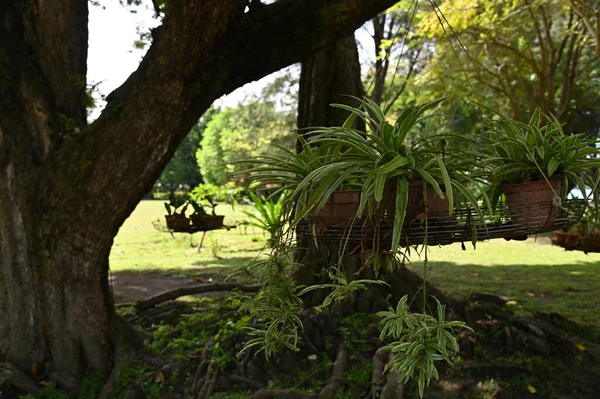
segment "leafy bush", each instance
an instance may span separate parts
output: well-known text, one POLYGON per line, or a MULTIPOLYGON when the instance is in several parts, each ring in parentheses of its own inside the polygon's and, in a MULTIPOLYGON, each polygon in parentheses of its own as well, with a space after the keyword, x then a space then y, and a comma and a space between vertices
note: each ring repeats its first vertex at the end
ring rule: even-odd
POLYGON ((272 247, 279 241, 279 237, 282 232, 283 226, 282 209, 285 198, 285 194, 282 194, 276 202, 268 199, 262 195, 258 196, 250 191, 249 196, 251 202, 255 209, 254 212, 244 210, 243 213, 251 219, 245 220, 239 224, 246 226, 252 226, 261 229, 269 234, 268 244, 272 247))
POLYGON ((295 139, 292 133, 295 123, 295 112, 279 112, 271 102, 253 101, 234 108, 226 108, 220 111, 208 124, 201 142, 201 148, 197 153, 198 165, 201 170, 205 182, 218 185, 224 184, 232 176, 236 176, 239 184, 243 179, 243 175, 239 175, 239 166, 233 163, 241 159, 252 158, 273 150, 268 145, 272 143, 291 149, 295 147, 295 139))
POLYGON ((238 203, 241 199, 244 188, 236 185, 234 182, 229 182, 220 186, 212 184, 200 184, 190 191, 190 197, 202 205, 206 205, 207 201, 231 204, 233 206, 238 203))

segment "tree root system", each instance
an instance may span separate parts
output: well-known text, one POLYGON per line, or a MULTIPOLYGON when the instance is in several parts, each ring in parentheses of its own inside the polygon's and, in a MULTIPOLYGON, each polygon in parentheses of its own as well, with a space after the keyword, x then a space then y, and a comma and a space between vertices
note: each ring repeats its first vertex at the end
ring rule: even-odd
MULTIPOLYGON (((185 382, 177 388, 176 398, 225 398, 233 394, 252 399, 277 398, 325 399, 330 398, 371 398, 400 399, 418 397, 416 383, 402 384, 399 375, 386 372, 385 367, 391 357, 389 352, 377 349, 384 345, 378 340, 378 318, 369 313, 349 313, 306 309, 300 315, 304 325, 304 338, 298 352, 283 351, 268 360, 251 350, 239 353, 249 339, 244 326, 257 326, 256 322, 222 304, 212 306, 213 317, 192 322, 189 316, 203 312, 201 307, 173 302, 167 302, 156 307, 129 313, 129 319, 143 325, 153 320, 154 341, 164 341, 159 357, 171 359, 163 362, 178 364, 185 382), (195 350, 177 352, 175 342, 189 342, 191 333, 205 337, 202 347, 195 350), (158 324, 172 327, 160 334, 158 324), (173 352, 179 353, 180 360, 176 361, 173 352)), ((600 387, 599 370, 600 329, 580 326, 556 314, 538 314, 528 317, 518 317, 506 306, 504 299, 488 294, 474 294, 466 301, 449 300, 453 317, 469 322, 476 332, 463 331, 459 336, 461 352, 451 365, 439 361, 440 380, 429 385, 424 394, 430 398, 462 398, 467 397, 528 398, 534 390, 541 397, 595 398, 600 387)), ((171 378, 165 370, 165 382, 171 378)), ((133 385, 140 386, 145 383, 141 380, 133 385)))
MULTIPOLYGON (((305 326, 298 352, 284 350, 268 359, 254 348, 241 352, 244 346, 251 338, 246 327, 259 327, 261 322, 236 311, 243 299, 240 293, 226 296, 185 302, 169 301, 122 311, 124 318, 139 331, 144 331, 145 346, 142 350, 122 352, 115 361, 115 367, 103 390, 95 398, 186 398, 209 399, 241 398, 262 399, 268 398, 329 399, 349 398, 390 399, 417 398, 416 382, 401 383, 399 375, 385 371, 392 354, 380 348, 387 343, 379 341, 379 318, 371 313, 365 313, 307 308, 298 315, 305 326)), ((537 314, 527 317, 519 317, 513 313, 502 298, 487 294, 475 294, 465 301, 450 300, 446 303, 454 318, 466 321, 476 332, 462 331, 458 337, 461 351, 451 364, 437 362, 440 380, 431 383, 424 393, 426 398, 529 398, 534 391, 539 398, 596 398, 600 388, 600 328, 579 325, 555 314, 537 314)), ((0 367, 0 377, 5 377, 22 392, 38 392, 42 387, 36 380, 3 363, 0 367)))

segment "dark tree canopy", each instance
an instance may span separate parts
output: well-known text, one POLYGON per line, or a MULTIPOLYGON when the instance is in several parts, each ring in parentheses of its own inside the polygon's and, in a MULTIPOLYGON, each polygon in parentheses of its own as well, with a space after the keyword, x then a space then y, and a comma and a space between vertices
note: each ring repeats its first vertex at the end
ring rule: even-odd
POLYGON ((163 23, 152 32, 153 41, 141 64, 122 86, 108 96, 106 108, 93 124, 86 125, 86 65, 88 41, 88 0, 7 0, 0 2, 0 310, 0 362, 28 371, 34 363, 58 386, 76 390, 86 367, 108 372, 126 347, 122 323, 118 322, 108 284, 108 256, 114 235, 140 199, 147 193, 186 134, 214 100, 244 84, 299 61, 338 38, 348 35, 365 21, 394 4, 396 0, 282 0, 246 11, 247 0, 169 0, 164 9, 163 23))

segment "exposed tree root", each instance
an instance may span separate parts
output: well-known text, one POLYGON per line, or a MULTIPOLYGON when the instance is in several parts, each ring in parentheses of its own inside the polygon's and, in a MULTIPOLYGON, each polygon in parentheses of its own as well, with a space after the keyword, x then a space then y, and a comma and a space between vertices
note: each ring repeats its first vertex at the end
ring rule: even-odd
POLYGON ((127 356, 121 348, 120 350, 118 346, 115 352, 115 359, 114 363, 113 368, 109 377, 98 397, 98 399, 108 399, 112 393, 114 384, 120 375, 121 371, 123 367, 126 362, 127 356))
POLYGON ((386 379, 384 374, 385 366, 388 361, 389 357, 389 351, 381 350, 377 350, 373 356, 372 361, 373 364, 371 382, 371 395, 372 399, 376 399, 378 389, 385 383, 386 379))
MULTIPOLYGON (((168 358, 166 364, 175 360, 181 362, 177 375, 190 375, 185 387, 173 379, 170 386, 180 397, 207 399, 216 392, 256 391, 250 399, 326 399, 342 392, 348 397, 379 399, 401 399, 408 388, 407 396, 414 396, 412 383, 405 388, 397 374, 383 372, 390 357, 388 351, 374 351, 379 344, 377 320, 366 315, 353 315, 347 318, 348 312, 318 311, 311 308, 305 310, 299 315, 304 325, 304 338, 297 352, 282 352, 267 361, 253 350, 246 351, 242 359, 238 357, 239 351, 250 338, 241 326, 224 325, 223 321, 235 315, 231 307, 223 306, 219 298, 199 310, 195 305, 175 301, 132 314, 132 318, 141 323, 157 322, 164 317, 174 326, 168 334, 159 337, 181 341, 185 346, 188 341, 187 336, 180 339, 182 332, 191 332, 190 336, 215 336, 204 341, 183 359, 168 358), (217 317, 194 324, 175 325, 194 312, 215 312, 217 317), (368 364, 370 357, 373 363, 370 372, 370 383, 358 382, 356 373, 355 364, 368 364), (323 366, 310 357, 314 354, 321 360, 334 359, 333 365, 323 366)), ((462 360, 454 366, 447 366, 441 362, 437 364, 443 384, 432 383, 425 393, 430 397, 461 398, 481 391, 477 384, 491 378, 510 384, 526 374, 540 392, 540 398, 556 385, 543 392, 544 375, 558 365, 564 365, 572 370, 583 370, 572 375, 577 382, 568 387, 574 392, 584 386, 583 392, 596 392, 600 386, 594 380, 597 370, 596 350, 600 342, 600 332, 588 331, 557 316, 537 315, 525 318, 515 316, 502 298, 487 294, 476 294, 467 302, 445 300, 450 317, 465 320, 478 332, 463 331, 459 336, 462 360), (545 365, 546 360, 553 363, 549 369, 545 365), (580 349, 576 344, 582 344, 587 349, 580 349)), ((419 289, 402 282, 395 285, 393 296, 415 295, 419 289)), ((519 393, 508 386, 500 394, 513 393, 517 398, 519 393)), ((407 279, 413 282, 411 270, 401 270, 397 276, 408 272, 407 279)), ((139 378, 133 389, 140 393, 139 378)), ((251 320, 249 326, 260 325, 260 321, 251 320)), ((176 372, 164 371, 165 378, 176 372)), ((578 395, 573 397, 596 397, 578 395)))
POLYGON ((209 340, 205 345, 202 354, 201 359, 202 359, 194 375, 194 381, 191 389, 192 397, 198 397, 199 394, 204 385, 206 379, 206 375, 210 368, 210 364, 215 362, 212 359, 208 361, 208 354, 210 349, 214 344, 214 340, 209 340))
POLYGON ((258 390, 266 388, 262 384, 250 379, 233 374, 229 374, 228 378, 235 382, 239 382, 258 390))
POLYGON ((38 393, 42 388, 42 387, 20 370, 18 367, 11 363, 6 362, 2 362, 0 365, 0 377, 5 378, 8 384, 20 390, 24 391, 28 393, 38 393))
POLYGON ((143 311, 154 307, 164 302, 178 298, 182 296, 193 295, 210 292, 238 290, 244 292, 257 292, 261 287, 261 285, 250 285, 234 283, 212 283, 180 288, 162 293, 146 300, 140 301, 135 305, 137 311, 143 311))
POLYGON ((404 396, 404 384, 400 381, 400 377, 398 373, 389 373, 387 376, 387 380, 386 384, 383 389, 380 399, 402 399, 404 396))
POLYGON ((347 365, 347 361, 348 355, 346 350, 345 350, 343 342, 338 345, 336 358, 333 369, 331 377, 328 381, 325 386, 318 395, 318 399, 328 399, 332 397, 345 379, 347 365))
POLYGON ((98 397, 98 399, 108 399, 112 393, 113 387, 127 361, 136 351, 141 349, 143 340, 153 336, 146 332, 138 330, 121 317, 118 317, 116 325, 116 341, 115 356, 112 369, 108 379, 98 397))
POLYGON ((332 366, 327 365, 325 366, 320 368, 310 373, 291 388, 293 389, 297 389, 301 387, 307 382, 314 377, 324 372, 329 368, 332 366))
POLYGON ((182 314, 188 314, 193 311, 189 303, 185 302, 172 301, 161 305, 163 306, 147 309, 146 311, 138 312, 137 314, 130 318, 130 322, 137 324, 143 327, 149 327, 153 325, 165 324, 166 325, 175 325, 180 321, 182 314))
POLYGON ((251 396, 250 395, 249 399, 314 399, 317 397, 314 395, 299 392, 284 390, 268 390, 264 389, 256 392, 251 396))
POLYGON ((465 371, 474 369, 478 370, 499 371, 507 371, 528 372, 532 372, 531 368, 525 366, 514 364, 492 363, 476 363, 472 364, 457 366, 453 368, 456 370, 465 371))
POLYGON ((214 358, 212 358, 209 364, 208 370, 203 380, 203 383, 197 395, 197 399, 208 399, 212 394, 214 390, 216 381, 219 375, 219 370, 217 366, 216 367, 216 362, 214 358))

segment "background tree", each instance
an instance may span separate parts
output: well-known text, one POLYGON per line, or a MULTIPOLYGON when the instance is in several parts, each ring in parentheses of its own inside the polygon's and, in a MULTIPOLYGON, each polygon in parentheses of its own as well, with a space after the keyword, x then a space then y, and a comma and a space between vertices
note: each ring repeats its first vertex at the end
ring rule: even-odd
POLYGON ((435 98, 441 93, 452 93, 457 99, 474 98, 507 113, 518 119, 526 120, 536 107, 540 107, 542 112, 554 114, 561 122, 574 123, 589 115, 594 121, 597 113, 589 110, 596 108, 597 100, 598 58, 590 36, 581 17, 565 2, 554 0, 528 0, 502 3, 487 1, 475 3, 463 0, 446 1, 423 16, 417 31, 433 46, 426 70, 418 77, 419 87, 429 89, 435 98))
POLYGON ((211 107, 202 117, 180 144, 172 158, 161 174, 155 185, 155 189, 159 191, 167 191, 171 196, 182 185, 192 188, 199 184, 203 181, 198 165, 196 154, 200 146, 200 142, 202 139, 207 126, 219 111, 211 107))
MULTIPOLYGON (((4 370, 15 369, 28 370, 35 364, 57 385, 77 392, 82 374, 88 368, 104 372, 119 364, 119 355, 124 356, 133 335, 116 316, 108 282, 108 258, 114 235, 142 197, 148 192, 182 140, 214 100, 238 87, 300 60, 331 42, 349 34, 368 19, 392 5, 395 0, 309 0, 283 0, 248 11, 246 0, 173 0, 168 2, 161 25, 152 31, 153 42, 136 71, 123 84, 106 98, 108 104, 98 119, 88 126, 85 106, 88 36, 88 0, 58 0, 51 2, 9 0, 0 3, 0 312, 0 359, 4 370)), ((36 390, 35 383, 26 389, 36 390)))
POLYGON ((239 171, 252 166, 248 164, 240 165, 232 162, 251 158, 269 151, 274 151, 268 144, 276 144, 293 149, 295 141, 293 133, 295 116, 292 112, 284 110, 278 111, 273 102, 256 99, 236 107, 228 107, 222 110, 208 122, 197 153, 198 165, 205 181, 212 184, 221 185, 228 181, 237 180, 240 184, 244 177, 239 175, 239 171))
POLYGON ((414 23, 417 9, 422 8, 415 2, 403 0, 371 20, 373 45, 375 49, 374 62, 370 65, 365 83, 369 93, 369 97, 376 103, 381 105, 385 101, 387 105, 384 110, 389 110, 403 93, 416 70, 421 52, 421 47, 414 28, 414 23))

